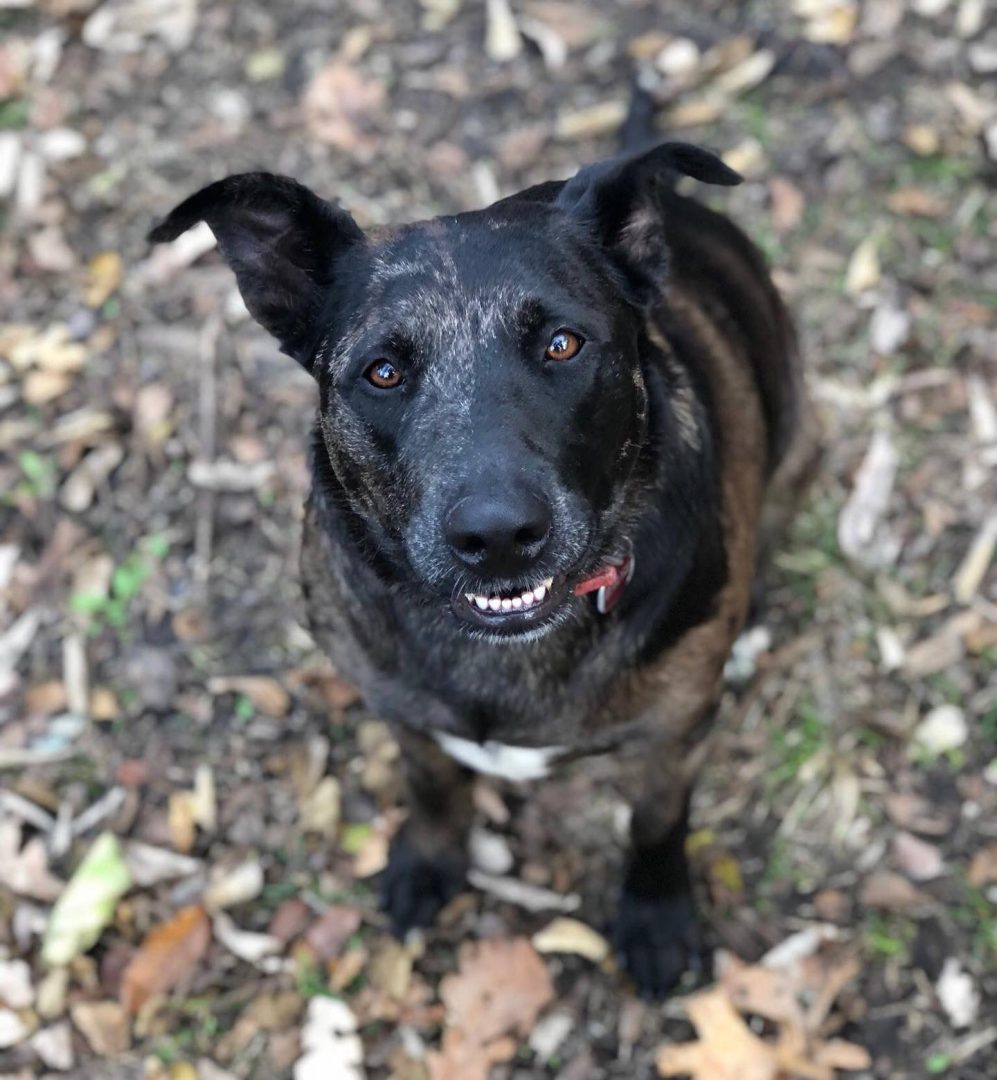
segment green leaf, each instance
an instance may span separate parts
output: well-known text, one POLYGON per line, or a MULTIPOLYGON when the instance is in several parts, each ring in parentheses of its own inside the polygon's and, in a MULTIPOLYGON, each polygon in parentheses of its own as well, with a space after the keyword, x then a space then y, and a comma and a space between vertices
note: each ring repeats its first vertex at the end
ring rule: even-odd
POLYGON ((98 593, 81 592, 71 595, 68 606, 73 613, 85 615, 93 615, 102 611, 108 602, 106 597, 98 593))
POLYGON ((94 841, 53 908, 44 935, 42 947, 42 960, 49 967, 65 965, 92 947, 113 918, 118 900, 132 887, 131 875, 124 861, 120 844, 116 836, 106 831, 94 841))

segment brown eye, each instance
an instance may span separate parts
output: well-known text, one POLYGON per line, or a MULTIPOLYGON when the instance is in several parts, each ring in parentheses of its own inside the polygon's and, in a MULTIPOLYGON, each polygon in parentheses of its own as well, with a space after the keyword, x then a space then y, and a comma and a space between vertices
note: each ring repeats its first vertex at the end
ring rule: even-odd
POLYGON ((372 385, 380 389, 392 389, 398 386, 402 381, 402 373, 388 360, 377 360, 365 371, 365 376, 372 385))
POLYGON ((555 361, 567 361, 576 356, 585 340, 572 331, 562 328, 557 331, 552 337, 545 352, 545 358, 555 361))

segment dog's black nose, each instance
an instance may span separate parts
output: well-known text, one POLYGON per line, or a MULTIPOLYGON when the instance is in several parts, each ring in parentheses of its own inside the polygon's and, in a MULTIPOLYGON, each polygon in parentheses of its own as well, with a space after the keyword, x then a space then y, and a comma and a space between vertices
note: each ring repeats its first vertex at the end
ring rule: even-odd
POLYGON ((483 574, 493 576, 511 576, 521 573, 530 567, 542 551, 551 527, 551 511, 545 500, 526 489, 466 496, 456 503, 447 515, 444 531, 447 542, 460 560, 483 574))

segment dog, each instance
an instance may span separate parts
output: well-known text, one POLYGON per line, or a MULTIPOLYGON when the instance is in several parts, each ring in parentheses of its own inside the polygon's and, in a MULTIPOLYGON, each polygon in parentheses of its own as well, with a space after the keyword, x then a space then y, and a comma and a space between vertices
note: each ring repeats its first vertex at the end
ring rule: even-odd
POLYGON ((792 514, 813 469, 818 446, 792 324, 757 249, 729 219, 675 190, 679 177, 729 187, 742 179, 710 150, 678 141, 639 146, 631 133, 625 151, 562 180, 531 187, 481 210, 363 232, 347 211, 289 178, 262 173, 229 176, 189 197, 149 234, 152 242, 170 241, 203 219, 213 231, 251 314, 317 381, 319 404, 311 442, 313 485, 305 514, 301 574, 313 636, 376 714, 393 725, 402 750, 409 809, 383 874, 382 901, 396 934, 426 925, 465 884, 474 772, 535 781, 566 760, 611 751, 642 773, 613 934, 616 953, 644 996, 661 997, 697 962, 700 946, 685 848, 691 787, 704 759, 730 648, 747 622, 758 568, 792 514))

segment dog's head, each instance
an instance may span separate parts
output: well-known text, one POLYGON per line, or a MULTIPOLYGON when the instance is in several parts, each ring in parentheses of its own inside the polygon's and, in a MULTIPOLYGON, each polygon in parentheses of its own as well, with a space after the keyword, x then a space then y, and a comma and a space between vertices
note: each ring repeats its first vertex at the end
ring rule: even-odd
POLYGON ((253 317, 316 379, 320 393, 320 425, 335 484, 377 548, 379 559, 414 601, 446 607, 472 631, 523 638, 555 625, 577 603, 572 591, 623 549, 620 520, 629 478, 647 430, 647 390, 640 362, 646 311, 665 282, 666 230, 654 188, 668 174, 683 173, 711 183, 736 184, 740 178, 709 151, 668 142, 640 155, 590 166, 565 183, 549 183, 477 211, 364 234, 349 214, 291 179, 260 173, 226 178, 190 197, 149 235, 154 242, 172 239, 202 219, 209 224, 253 317))

